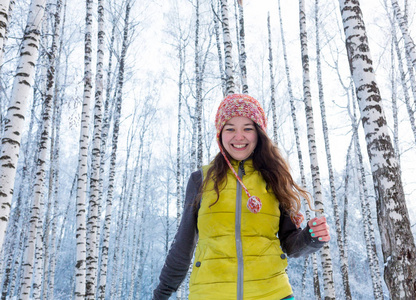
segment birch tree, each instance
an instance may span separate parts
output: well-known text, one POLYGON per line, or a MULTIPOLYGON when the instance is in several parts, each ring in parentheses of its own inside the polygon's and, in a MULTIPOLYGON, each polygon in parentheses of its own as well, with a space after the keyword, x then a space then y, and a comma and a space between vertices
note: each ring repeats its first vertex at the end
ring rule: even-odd
MULTIPOLYGON (((301 49, 303 78, 303 89, 308 138, 308 142, 310 158, 315 206, 319 211, 317 214, 318 217, 322 216, 324 209, 322 198, 322 189, 321 185, 315 136, 314 121, 310 88, 309 61, 306 26, 305 5, 304 0, 299 0, 299 17, 300 33, 301 49)), ((323 270, 325 299, 335 299, 335 291, 333 279, 332 262, 330 253, 329 244, 325 243, 321 251, 321 258, 323 270)))
MULTIPOLYGON (((384 4, 388 18, 390 22, 391 28, 392 42, 392 46, 394 45, 395 52, 397 56, 399 72, 400 74, 400 80, 402 87, 404 99, 409 117, 410 126, 415 140, 416 142, 416 123, 413 109, 411 103, 409 92, 408 83, 411 85, 413 93, 413 97, 416 104, 416 83, 414 78, 413 73, 412 65, 409 59, 409 55, 405 55, 408 63, 408 69, 409 81, 406 77, 406 73, 403 63, 402 52, 400 48, 399 43, 397 36, 396 28, 394 20, 394 16, 391 16, 387 10, 387 2, 388 1, 384 0, 384 4)), ((392 66, 394 63, 394 55, 392 58, 392 66)), ((394 110, 397 106, 393 106, 394 110)), ((395 140, 396 135, 394 135, 395 140)), ((394 144, 397 145, 398 143, 394 144)), ((394 72, 394 70, 391 71, 394 72)))
POLYGON ((408 31, 408 23, 406 19, 405 15, 403 15, 398 4, 397 0, 392 0, 392 6, 393 6, 396 18, 397 21, 401 30, 403 38, 405 43, 406 51, 407 54, 411 59, 412 64, 414 69, 416 70, 416 46, 408 31))
POLYGON ((223 38, 225 57, 225 63, 226 85, 226 90, 225 94, 227 95, 234 94, 235 90, 235 87, 233 71, 232 46, 230 30, 229 18, 228 9, 228 0, 221 0, 221 10, 222 20, 223 38))
POLYGON ((355 85, 367 146, 367 150, 370 161, 376 197, 377 214, 382 244, 382 248, 385 267, 385 280, 390 292, 392 299, 416 298, 415 282, 416 274, 415 245, 410 226, 409 217, 401 179, 399 167, 393 148, 389 134, 380 94, 376 81, 366 32, 359 1, 340 0, 340 9, 344 27, 347 51, 351 72, 355 85))
MULTIPOLYGON (((363 218, 363 230, 366 243, 367 258, 368 258, 372 282, 374 299, 383 299, 381 280, 379 269, 379 265, 377 253, 375 247, 374 226, 373 228, 371 214, 369 206, 369 198, 366 180, 361 148, 358 135, 358 122, 356 121, 354 96, 353 98, 353 107, 352 112, 349 111, 353 132, 353 141, 355 149, 355 156, 357 161, 356 165, 358 170, 357 171, 361 207, 361 211, 363 218)), ((347 108, 350 110, 350 107, 347 108)))
POLYGON ((115 109, 113 133, 112 138, 112 149, 110 163, 109 182, 108 186, 107 197, 105 221, 103 231, 103 241, 101 259, 100 281, 98 288, 98 299, 105 299, 105 293, 107 277, 108 254, 110 233, 112 204, 115 180, 115 170, 116 164, 119 133, 120 122, 123 93, 124 78, 126 53, 128 48, 129 26, 129 20, 131 8, 131 1, 127 0, 124 21, 125 24, 123 32, 123 43, 120 58, 117 87, 117 97, 115 109))
POLYGON ((395 70, 395 59, 394 42, 392 38, 391 47, 391 97, 393 117, 394 122, 393 129, 393 137, 395 153, 399 164, 399 168, 402 169, 400 168, 401 162, 400 156, 399 137, 399 130, 398 123, 399 125, 398 116, 397 93, 396 85, 395 70))
MULTIPOLYGON (((278 0, 278 9, 279 15, 280 29, 282 44, 283 55, 285 66, 285 71, 287 82, 290 106, 292 119, 295 138, 298 159, 301 181, 302 187, 306 188, 306 175, 305 177, 303 158, 300 141, 299 130, 296 113, 295 101, 293 93, 291 77, 290 76, 290 71, 287 54, 285 38, 283 27, 283 24, 280 0, 278 0)), ((316 300, 320 300, 321 296, 319 280, 318 271, 318 266, 317 262, 316 253, 313 253, 312 256, 313 278, 314 284, 314 292, 316 300)), ((310 220, 310 212, 308 208, 306 210, 306 216, 307 220, 310 220)), ((305 207, 309 206, 308 205, 307 201, 304 198, 305 207)), ((306 257, 305 262, 305 266, 307 264, 306 257)))
POLYGON ((338 245, 341 263, 341 271, 342 275, 345 299, 350 300, 352 299, 349 278, 348 261, 345 252, 342 236, 342 232, 335 184, 334 172, 332 164, 332 159, 329 138, 329 132, 326 115, 326 111, 324 95, 321 61, 320 31, 319 10, 319 1, 315 0, 315 27, 316 49, 316 60, 317 74, 319 97, 322 125, 327 161, 331 197, 335 222, 335 225, 337 237, 337 245, 338 245))
POLYGON ((79 146, 78 171, 76 205, 77 209, 76 214, 76 227, 77 247, 75 273, 76 282, 75 291, 75 299, 84 299, 86 290, 86 213, 85 209, 86 203, 88 177, 87 179, 88 167, 88 152, 89 134, 90 112, 92 89, 92 12, 93 0, 86 0, 85 37, 84 72, 84 90, 81 123, 79 146))
MULTIPOLYGON (((196 102, 195 115, 194 126, 196 126, 198 139, 196 166, 198 169, 202 167, 202 159, 203 155, 202 142, 202 72, 200 64, 201 64, 199 44, 200 17, 200 11, 199 13, 200 4, 199 0, 196 0, 195 10, 196 12, 195 37, 195 86, 196 102)), ((195 151, 194 147, 191 151, 195 151)))
POLYGON ((238 10, 239 12, 238 17, 239 27, 239 31, 237 35, 239 38, 239 60, 241 75, 242 93, 244 94, 248 94, 247 72, 247 66, 246 62, 247 56, 245 49, 245 38, 244 17, 244 12, 243 5, 241 1, 238 1, 238 10))
POLYGON ((178 48, 179 66, 178 89, 178 130, 177 137, 176 172, 176 198, 177 196, 176 207, 177 211, 176 218, 177 223, 175 227, 179 228, 182 211, 182 198, 181 196, 182 192, 181 169, 181 132, 182 118, 183 84, 183 80, 185 69, 185 42, 183 36, 183 31, 179 22, 179 28, 178 48))
POLYGON ((276 111, 275 90, 275 84, 273 66, 273 58, 272 43, 271 36, 270 17, 270 13, 268 12, 267 22, 268 34, 269 56, 269 61, 270 79, 271 101, 272 110, 273 126, 273 140, 276 145, 277 145, 277 118, 276 111))
POLYGON ((219 8, 216 10, 214 6, 214 1, 216 1, 218 5, 219 4, 218 0, 211 0, 211 8, 213 13, 214 27, 215 34, 216 38, 216 42, 218 57, 219 68, 219 72, 221 80, 221 84, 223 96, 227 95, 226 94, 226 82, 225 73, 223 65, 222 51, 220 39, 219 27, 218 22, 221 22, 221 19, 220 19, 218 14, 219 8))
POLYGON ((87 249, 86 278, 86 299, 95 300, 96 288, 96 283, 98 256, 97 234, 99 230, 99 220, 98 209, 100 197, 100 190, 99 179, 100 175, 101 153, 100 147, 101 143, 103 85, 103 80, 104 46, 104 40, 105 36, 104 27, 104 11, 103 0, 98 0, 98 34, 97 38, 98 42, 97 53, 96 76, 95 80, 96 82, 95 100, 94 113, 94 126, 92 152, 92 160, 91 164, 92 172, 90 180, 89 214, 88 221, 89 229, 87 237, 87 249))
POLYGON ((52 110, 53 98, 55 90, 55 59, 57 51, 57 45, 59 40, 60 24, 60 15, 62 2, 58 0, 56 4, 55 20, 52 38, 52 45, 48 55, 48 65, 46 91, 43 105, 42 120, 42 126, 38 152, 38 156, 36 164, 36 178, 34 186, 34 196, 30 224, 28 243, 25 254, 23 277, 20 299, 29 299, 32 277, 35 248, 36 246, 36 255, 41 259, 37 259, 36 278, 33 285, 35 299, 40 299, 41 283, 42 261, 43 255, 42 251, 43 223, 43 208, 46 174, 47 161, 51 150, 51 143, 50 136, 51 130, 52 110))
POLYGON ((413 136, 416 143, 416 122, 413 108, 412 107, 410 102, 411 102, 410 98, 408 85, 408 81, 406 77, 406 73, 403 64, 403 62, 399 45, 397 38, 395 34, 395 29, 393 24, 392 31, 393 34, 392 39, 395 46, 396 52, 396 53, 398 60, 398 66, 400 74, 400 79, 402 87, 404 99, 404 103, 405 103, 409 118, 410 127, 413 133, 413 136))
POLYGON ((40 26, 44 13, 46 0, 32 0, 29 12, 20 52, 20 56, 13 85, 10 103, 5 120, 4 131, 1 144, 0 157, 0 252, 2 246, 9 217, 14 185, 23 127, 24 127, 26 111, 34 80, 35 68, 38 55, 40 32, 40 26))
POLYGON ((4 48, 6 36, 6 29, 8 25, 8 15, 10 0, 0 0, 0 70, 3 63, 4 48))

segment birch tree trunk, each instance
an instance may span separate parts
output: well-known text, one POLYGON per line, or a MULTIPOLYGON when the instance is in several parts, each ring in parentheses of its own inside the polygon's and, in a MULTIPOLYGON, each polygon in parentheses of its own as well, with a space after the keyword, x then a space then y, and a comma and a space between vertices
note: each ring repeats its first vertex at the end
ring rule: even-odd
POLYGON ((6 30, 9 22, 8 17, 8 15, 10 0, 0 0, 0 71, 3 63, 4 49, 4 48, 6 37, 6 30))
POLYGON ((322 72, 321 67, 320 29, 319 31, 320 25, 318 14, 319 1, 315 0, 315 18, 316 56, 317 74, 319 97, 323 133, 325 145, 329 178, 331 197, 337 237, 337 244, 339 249, 341 269, 344 291, 344 295, 345 299, 350 300, 352 299, 349 278, 348 260, 345 254, 344 243, 343 244, 341 224, 339 213, 338 203, 336 195, 336 191, 334 173, 332 163, 332 158, 330 148, 329 135, 329 131, 326 118, 326 112, 324 96, 322 72))
POLYGON ((276 111, 275 90, 275 83, 273 69, 273 59, 272 42, 271 38, 270 17, 270 13, 268 12, 267 22, 268 32, 269 57, 269 61, 270 79, 271 101, 272 110, 273 126, 273 141, 277 146, 277 118, 276 111))
POLYGON ((5 126, 1 144, 0 159, 0 252, 2 246, 9 218, 11 202, 13 195, 13 190, 20 147, 20 143, 25 120, 26 111, 34 80, 35 68, 38 55, 40 31, 40 24, 44 14, 46 0, 32 0, 20 52, 20 56, 13 85, 11 96, 11 102, 9 106, 5 120, 5 126))
POLYGON ((348 210, 349 198, 349 182, 350 178, 349 171, 350 173, 351 152, 353 141, 354 137, 353 137, 350 142, 347 152, 346 157, 345 171, 344 182, 344 189, 343 208, 344 212, 343 221, 343 229, 344 227, 343 236, 343 240, 345 252, 345 255, 348 262, 348 244, 349 240, 348 229, 348 215, 349 208, 348 210))
POLYGON ((125 24, 123 34, 123 41, 120 59, 117 88, 117 99, 115 109, 112 142, 112 149, 110 163, 109 182, 108 186, 105 221, 103 231, 103 239, 101 259, 100 281, 98 288, 98 299, 105 299, 105 293, 107 277, 108 254, 110 233, 112 204, 115 178, 115 171, 117 155, 117 148, 119 132, 121 111, 123 95, 124 75, 124 71, 125 61, 128 45, 129 23, 129 19, 131 7, 131 2, 127 1, 124 20, 125 24))
MULTIPOLYGON (((56 79, 54 96, 55 100, 54 111, 55 109, 54 118, 55 118, 54 123, 56 127, 55 132, 55 143, 52 163, 53 170, 52 172, 54 180, 54 188, 53 192, 54 196, 54 205, 53 209, 54 213, 54 217, 51 221, 51 242, 50 246, 51 250, 50 265, 50 273, 46 295, 46 299, 54 299, 55 275, 57 251, 56 243, 57 233, 57 223, 60 199, 59 198, 59 192, 60 188, 59 179, 59 165, 60 143, 60 131, 62 111, 62 98, 63 98, 59 92, 60 90, 59 78, 60 68, 60 62, 63 46, 63 40, 61 37, 60 41, 60 45, 57 58, 56 59, 56 79)), ((67 0, 65 0, 63 9, 62 30, 62 36, 64 36, 64 32, 66 16, 67 0)))
POLYGON ((391 96, 392 108, 394 124, 393 131, 393 137, 395 153, 399 164, 399 168, 402 169, 400 168, 401 162, 400 156, 399 137, 399 130, 398 123, 399 125, 398 116, 397 96, 396 83, 395 67, 394 50, 394 42, 392 38, 391 47, 391 92, 392 92, 391 96))
POLYGON ((392 299, 411 299, 416 298, 415 282, 416 274, 416 248, 410 226, 409 217, 403 190, 398 163, 393 148, 389 134, 379 91, 375 77, 366 32, 359 1, 340 0, 340 7, 346 39, 346 45, 350 66, 351 73, 355 84, 367 145, 367 150, 370 161, 376 195, 377 213, 385 267, 385 280, 390 292, 392 299))
POLYGON ((408 93, 408 88, 406 76, 406 73, 404 69, 401 53, 395 32, 395 28, 393 27, 392 26, 393 39, 394 45, 395 43, 396 52, 398 60, 398 65, 400 74, 400 78, 402 86, 403 92, 404 100, 409 117, 410 127, 413 133, 413 136, 416 142, 416 123, 413 109, 412 109, 409 92, 408 93))
POLYGON ((89 212, 88 223, 89 231, 87 237, 87 251, 86 274, 86 299, 95 300, 96 296, 97 269, 98 267, 98 253, 97 234, 99 230, 99 220, 98 209, 101 191, 99 183, 100 175, 101 152, 102 112, 103 93, 104 51, 105 46, 104 41, 105 34, 104 29, 104 11, 103 0, 98 0, 98 34, 97 38, 98 42, 97 53, 96 78, 95 104, 94 109, 94 126, 92 152, 90 187, 89 212))
POLYGON ((239 61, 241 73, 242 93, 244 94, 248 94, 247 72, 247 68, 246 63, 247 55, 245 49, 245 38, 244 17, 244 12, 242 3, 239 3, 238 8, 239 6, 238 22, 239 20, 239 32, 238 37, 239 35, 239 61))
POLYGON ((225 63, 226 85, 226 90, 225 94, 227 95, 234 94, 235 88, 234 78, 233 71, 232 46, 228 13, 228 0, 221 0, 221 8, 222 20, 223 36, 225 56, 225 63))
POLYGON ((185 46, 183 42, 182 30, 183 29, 179 28, 180 34, 178 41, 179 72, 178 87, 178 130, 177 137, 176 170, 176 207, 177 211, 176 216, 176 228, 179 228, 182 211, 182 198, 181 192, 182 188, 181 173, 181 142, 182 108, 183 79, 184 74, 185 70, 185 46))
MULTIPOLYGON (((285 65, 285 70, 287 81, 288 90, 290 102, 291 113, 293 125, 296 144, 301 180, 302 187, 306 188, 306 177, 304 171, 304 167, 303 158, 300 141, 299 130, 296 113, 295 101, 293 93, 289 67, 286 48, 286 44, 284 35, 283 24, 281 9, 280 0, 278 0, 278 6, 281 36, 283 53, 285 65)), ((315 300, 321 300, 321 295, 316 254, 317 253, 313 253, 312 256, 313 277, 315 300)), ((308 208, 308 203, 304 198, 304 202, 306 209, 306 214, 307 220, 310 220, 310 212, 308 208)))
MULTIPOLYGON (((16 274, 20 264, 20 259, 22 256, 23 242, 26 232, 26 230, 21 229, 24 224, 30 213, 27 212, 30 200, 23 197, 32 197, 23 195, 25 191, 27 191, 32 184, 31 179, 34 172, 31 161, 36 160, 33 156, 34 151, 33 142, 35 134, 33 134, 32 130, 29 130, 28 138, 22 148, 23 153, 24 151, 22 166, 21 183, 17 192, 16 203, 9 222, 7 232, 5 243, 8 241, 9 247, 3 249, 4 255, 5 267, 3 275, 3 283, 1 299, 5 300, 8 294, 13 295, 9 290, 12 291, 11 287, 16 281, 16 274), (14 251, 10 249, 18 249, 14 251)), ((32 102, 30 116, 29 127, 30 129, 34 128, 36 114, 35 109, 38 105, 38 97, 35 97, 32 102)))
POLYGON ((92 89, 92 21, 92 13, 93 0, 86 0, 85 37, 84 72, 84 86, 83 107, 82 111, 79 150, 78 172, 76 205, 77 209, 76 214, 76 236, 77 242, 75 282, 75 298, 80 300, 85 298, 86 294, 86 212, 85 210, 87 194, 88 172, 88 152, 89 134, 90 112, 92 89))
MULTIPOLYGON (((318 218, 323 214, 324 210, 322 199, 322 190, 321 186, 317 150, 315 136, 314 121, 310 88, 309 63, 306 26, 305 5, 304 0, 299 0, 299 16, 300 34, 303 76, 303 88, 308 138, 308 142, 311 166, 311 170, 313 183, 313 191, 316 209, 321 210, 317 214, 318 218)), ((333 279, 332 261, 330 253, 329 244, 325 243, 321 251, 321 260, 323 269, 324 283, 325 300, 335 299, 335 291, 333 279)))
MULTIPOLYGON (((219 8, 219 6, 217 11, 214 7, 214 0, 211 0, 211 6, 213 14, 214 26, 215 33, 216 39, 216 43, 218 55, 219 69, 221 81, 223 96, 225 96, 226 92, 226 82, 225 73, 223 65, 222 51, 221 46, 218 21, 222 22, 218 15, 219 8)), ((219 3, 218 0, 217 0, 217 4, 219 3)))
MULTIPOLYGON (((141 230, 141 226, 144 225, 140 223, 138 226, 138 213, 136 213, 134 224, 133 237, 133 244, 137 246, 134 251, 133 249, 132 260, 131 281, 128 299, 132 300, 134 296, 134 289, 136 281, 135 279, 137 268, 137 262, 139 250, 141 246, 140 242, 141 230)), ((137 197, 136 207, 138 208, 140 204, 140 199, 142 198, 141 193, 142 195, 143 171, 144 160, 143 157, 144 139, 144 135, 141 135, 141 140, 140 138, 141 143, 138 151, 137 160, 139 164, 138 180, 137 197)))
POLYGON ((415 44, 408 31, 408 24, 405 15, 403 15, 397 2, 397 0, 392 0, 392 4, 395 13, 396 19, 401 30, 402 34, 405 44, 407 54, 410 58, 414 69, 416 70, 416 48, 415 44))
MULTIPOLYGON (((103 189, 104 184, 105 164, 105 156, 107 149, 107 144, 108 134, 110 126, 110 121, 112 112, 110 110, 111 93, 112 85, 112 74, 117 72, 113 72, 112 67, 113 52, 114 48, 115 38, 115 30, 117 23, 118 18, 113 18, 112 23, 113 24, 111 34, 109 49, 109 59, 106 76, 107 76, 106 85, 106 99, 104 105, 104 110, 102 122, 101 142, 100 149, 101 152, 100 157, 100 172, 98 186, 99 184, 98 193, 99 193, 98 198, 101 202, 98 206, 98 215, 101 216, 101 208, 103 205, 104 192, 103 189)), ((100 231, 97 232, 97 245, 100 241, 101 233, 105 231, 101 227, 101 221, 100 224, 100 231)), ((97 271, 99 276, 102 268, 102 266, 100 262, 100 270, 97 271)), ((111 210, 110 212, 110 220, 111 218, 111 210)), ((103 254, 104 249, 101 249, 103 254)), ((97 282, 99 277, 97 276, 97 282)))
POLYGON ((374 228, 372 222, 372 218, 369 205, 369 198, 366 180, 361 148, 358 135, 358 123, 355 116, 355 107, 354 96, 353 99, 353 112, 349 112, 353 131, 353 136, 357 169, 357 175, 358 179, 361 208, 363 219, 364 236, 366 243, 367 256, 369 264, 373 287, 373 291, 374 299, 383 299, 381 279, 379 268, 379 263, 376 248, 374 232, 374 228))
POLYGON ((43 259, 42 239, 43 235, 43 216, 44 196, 46 176, 47 159, 50 154, 50 149, 51 143, 50 139, 52 112, 52 107, 55 84, 55 57, 57 50, 57 40, 59 39, 60 11, 61 4, 59 0, 57 3, 57 10, 55 16, 55 26, 53 34, 52 46, 49 55, 49 66, 47 72, 47 79, 46 92, 43 105, 42 120, 42 126, 38 153, 38 157, 36 165, 36 178, 34 186, 34 196, 30 224, 28 244, 25 254, 22 288, 21 290, 20 299, 29 299, 32 279, 34 258, 36 252, 37 257, 36 272, 33 286, 35 299, 40 299, 41 281, 40 275, 42 271, 43 259))
POLYGON ((194 123, 197 127, 197 134, 198 138, 197 149, 197 163, 196 165, 198 169, 202 167, 203 150, 202 143, 202 75, 200 63, 201 63, 200 55, 199 38, 200 17, 199 8, 200 4, 199 0, 196 0, 196 15, 195 38, 195 66, 196 88, 196 100, 195 123, 194 123))
MULTIPOLYGON (((49 177, 49 185, 47 213, 45 222, 44 239, 44 251, 43 282, 43 293, 46 294, 48 290, 49 268, 49 257, 50 253, 49 240, 50 225, 52 212, 53 191, 55 171, 59 167, 54 163, 55 143, 55 132, 56 126, 54 126, 58 121, 56 115, 56 108, 54 104, 53 112, 52 109, 48 113, 52 115, 48 118, 52 121, 52 128, 48 131, 52 130, 51 139, 49 145, 50 151, 48 148, 50 158, 49 177)), ((46 94, 47 102, 51 104, 50 106, 58 101, 56 98, 57 96, 56 90, 57 72, 57 66, 58 44, 60 40, 61 22, 62 0, 57 0, 55 9, 54 18, 51 49, 49 51, 48 59, 49 69, 47 75, 48 80, 46 94)), ((42 283, 39 281, 39 288, 42 283)), ((53 215, 52 217, 53 221, 55 218, 53 215)), ((56 198, 55 201, 59 201, 56 198)))
MULTIPOLYGON (((55 120, 54 123, 56 127, 56 131, 53 156, 52 162, 53 170, 51 170, 51 174, 53 174, 53 179, 54 179, 52 192, 54 201, 53 209, 54 215, 52 219, 50 224, 51 228, 51 240, 50 247, 51 251, 50 260, 50 265, 49 280, 45 280, 46 282, 44 284, 45 287, 43 292, 45 296, 44 299, 54 299, 54 285, 55 279, 56 257, 57 255, 56 248, 57 222, 59 206, 59 161, 60 143, 59 145, 60 137, 60 125, 62 113, 62 106, 61 99, 56 91, 55 96, 55 111, 54 115, 55 120)), ((58 81, 55 83, 58 84, 58 81)))
MULTIPOLYGON (((404 99, 409 117, 410 124, 413 135, 416 142, 416 123, 413 109, 412 108, 407 84, 406 73, 403 64, 402 54, 399 45, 396 32, 396 29, 393 17, 389 15, 389 19, 391 27, 392 41, 392 46, 394 44, 398 60, 398 64, 400 75, 401 83, 403 90, 404 99)), ((412 86, 414 101, 416 101, 416 93, 415 89, 416 89, 413 85, 415 84, 415 79, 413 75, 412 66, 407 58, 408 66, 410 83, 412 86)), ((385 0, 384 3, 387 10, 387 4, 385 0)), ((394 63, 394 56, 391 61, 394 63)), ((408 58, 408 55, 405 56, 408 58)))
POLYGON ((29 187, 33 185, 32 179, 34 176, 34 170, 32 161, 35 161, 33 146, 36 135, 30 130, 34 127, 36 115, 36 108, 38 105, 38 96, 33 99, 30 115, 29 129, 30 127, 28 138, 23 146, 23 150, 25 154, 23 157, 23 168, 21 178, 21 183, 19 187, 16 199, 16 205, 9 226, 7 237, 11 243, 10 247, 3 249, 4 253, 9 253, 5 264, 6 268, 4 272, 3 285, 2 300, 5 300, 8 295, 14 296, 14 292, 17 280, 17 273, 24 253, 25 237, 26 237, 30 214, 29 208, 31 195, 24 195, 25 191, 29 190, 29 187), (10 249, 16 249, 13 251, 10 249))

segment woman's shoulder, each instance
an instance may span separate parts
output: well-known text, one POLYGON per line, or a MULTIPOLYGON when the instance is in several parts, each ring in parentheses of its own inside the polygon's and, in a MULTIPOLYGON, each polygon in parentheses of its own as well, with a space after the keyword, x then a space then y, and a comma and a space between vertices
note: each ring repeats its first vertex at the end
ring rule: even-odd
POLYGON ((199 169, 193 172, 192 172, 189 178, 189 182, 192 182, 195 186, 199 186, 202 182, 203 178, 203 169, 199 169))

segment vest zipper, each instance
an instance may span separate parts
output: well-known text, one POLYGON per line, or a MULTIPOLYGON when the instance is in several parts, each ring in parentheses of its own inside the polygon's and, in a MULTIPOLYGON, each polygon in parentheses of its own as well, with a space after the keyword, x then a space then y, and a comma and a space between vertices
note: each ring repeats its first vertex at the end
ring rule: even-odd
MULTIPOLYGON (((235 227, 235 231, 236 247, 238 267, 237 282, 237 300, 243 300, 243 294, 244 272, 244 266, 242 245, 241 232, 241 223, 242 201, 242 186, 237 179, 236 200, 236 204, 235 227)), ((239 163, 238 174, 241 180, 245 174, 244 165, 244 160, 239 163)))

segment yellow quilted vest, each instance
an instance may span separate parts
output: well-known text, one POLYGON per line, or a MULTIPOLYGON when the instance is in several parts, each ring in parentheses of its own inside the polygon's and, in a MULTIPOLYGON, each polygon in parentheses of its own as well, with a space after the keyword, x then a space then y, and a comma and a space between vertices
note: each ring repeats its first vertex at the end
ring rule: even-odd
MULTIPOLYGON (((251 159, 244 162, 244 174, 236 161, 232 163, 243 182, 252 195, 258 196, 262 202, 262 210, 257 214, 251 213, 246 206, 248 198, 230 169, 227 175, 227 186, 220 193, 219 201, 214 205, 209 207, 217 198, 212 182, 203 193, 198 218, 199 241, 196 249, 192 273, 190 280, 190 300, 200 299, 231 300, 255 299, 274 300, 281 299, 293 293, 285 269, 287 265, 287 259, 280 246, 280 241, 276 236, 279 229, 280 212, 279 204, 274 195, 266 190, 266 184, 259 172, 255 170, 251 159)), ((204 179, 209 166, 203 166, 204 179)))

